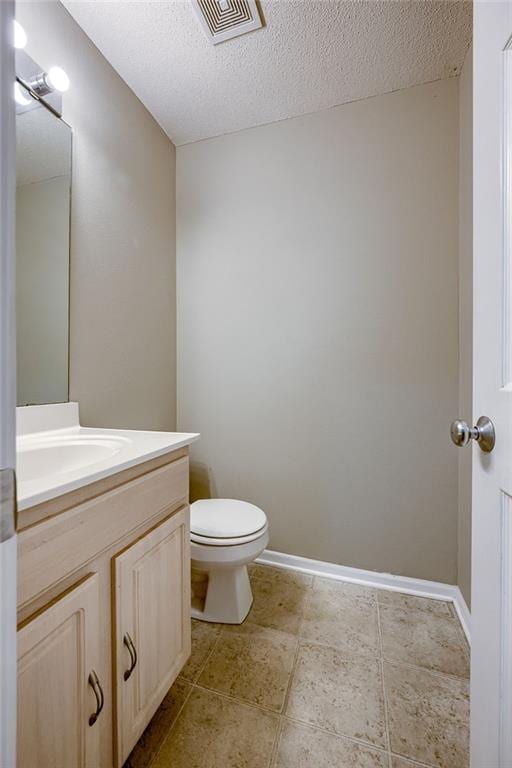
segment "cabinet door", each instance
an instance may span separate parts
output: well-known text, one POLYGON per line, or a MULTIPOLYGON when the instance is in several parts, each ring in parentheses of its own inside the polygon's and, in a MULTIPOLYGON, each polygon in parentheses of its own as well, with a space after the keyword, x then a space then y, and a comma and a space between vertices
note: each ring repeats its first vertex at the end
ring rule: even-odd
POLYGON ((117 764, 122 765, 153 715, 190 654, 190 596, 189 507, 182 509, 144 536, 114 559, 116 631, 117 745, 117 764))
POLYGON ((99 728, 97 722, 89 719, 99 708, 102 699, 101 684, 93 678, 98 661, 99 637, 99 591, 97 573, 87 577, 75 587, 23 624, 18 631, 18 713, 17 768, 33 768, 38 765, 47 768, 99 768, 99 728))

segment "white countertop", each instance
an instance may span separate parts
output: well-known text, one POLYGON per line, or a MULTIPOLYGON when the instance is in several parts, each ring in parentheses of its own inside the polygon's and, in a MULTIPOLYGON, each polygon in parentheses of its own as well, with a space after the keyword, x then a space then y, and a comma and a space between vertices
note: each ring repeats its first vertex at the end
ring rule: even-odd
POLYGON ((144 462, 189 445, 200 436, 196 433, 186 433, 86 428, 79 425, 78 403, 67 403, 47 406, 30 406, 17 409, 17 487, 18 509, 22 510, 57 497, 144 462))

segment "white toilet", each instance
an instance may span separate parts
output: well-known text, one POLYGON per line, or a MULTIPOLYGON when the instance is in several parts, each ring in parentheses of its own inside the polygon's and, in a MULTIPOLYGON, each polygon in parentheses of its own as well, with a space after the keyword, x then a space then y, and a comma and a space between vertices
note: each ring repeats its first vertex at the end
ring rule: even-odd
POLYGON ((231 499, 206 499, 194 502, 191 506, 191 549, 193 592, 192 617, 206 621, 233 624, 242 623, 249 612, 253 599, 246 565, 260 555, 266 547, 269 539, 267 518, 262 510, 250 503, 231 499), (198 596, 202 584, 202 595, 198 596))

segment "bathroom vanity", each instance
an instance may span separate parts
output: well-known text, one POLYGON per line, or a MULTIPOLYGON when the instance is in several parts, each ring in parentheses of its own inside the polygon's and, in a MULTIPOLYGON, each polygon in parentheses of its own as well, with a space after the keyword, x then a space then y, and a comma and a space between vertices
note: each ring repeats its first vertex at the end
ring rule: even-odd
POLYGON ((123 764, 190 654, 190 579, 188 481, 189 471, 188 446, 198 435, 84 429, 78 425, 77 403, 18 409, 18 481, 18 767, 97 768, 123 764), (55 430, 55 417, 62 419, 55 430))
MULTIPOLYGON (((86 428, 79 425, 78 405, 69 400, 70 222, 72 179, 72 130, 60 117, 62 100, 55 92, 40 96, 18 84, 16 107, 16 214, 17 404, 17 463, 18 639, 17 768, 116 768, 123 764, 190 654, 190 558, 188 484, 189 467, 188 446, 198 435, 86 428)), ((22 82, 35 83, 42 68, 23 51, 16 52, 16 70, 22 82)), ((98 375, 97 387, 105 386, 98 375)))

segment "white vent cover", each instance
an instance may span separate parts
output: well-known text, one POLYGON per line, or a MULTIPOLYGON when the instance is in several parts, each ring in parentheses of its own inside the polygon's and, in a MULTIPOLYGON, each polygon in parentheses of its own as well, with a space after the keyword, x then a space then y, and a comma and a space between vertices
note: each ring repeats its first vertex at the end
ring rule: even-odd
POLYGON ((202 27, 209 40, 214 44, 219 43, 262 27, 262 22, 255 0, 191 0, 202 27))

